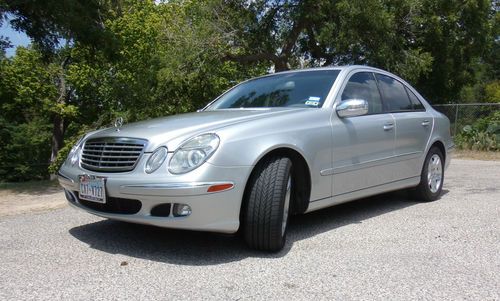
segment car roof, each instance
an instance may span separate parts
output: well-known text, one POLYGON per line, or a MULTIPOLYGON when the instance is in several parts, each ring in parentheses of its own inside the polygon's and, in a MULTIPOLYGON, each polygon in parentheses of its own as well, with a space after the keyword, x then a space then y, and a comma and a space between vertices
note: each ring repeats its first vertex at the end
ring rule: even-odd
POLYGON ((270 73, 263 75, 251 78, 240 83, 240 84, 251 81, 263 78, 292 73, 299 73, 315 71, 325 71, 334 70, 342 72, 346 74, 358 69, 371 71, 372 72, 376 72, 389 75, 403 82, 408 85, 408 83, 401 78, 394 74, 388 71, 381 69, 364 65, 345 65, 343 66, 336 66, 320 67, 299 69, 289 70, 272 73, 270 73))
POLYGON ((412 86, 402 78, 397 75, 385 70, 365 65, 345 65, 343 66, 335 66, 321 67, 309 68, 290 70, 273 73, 271 73, 261 76, 250 79, 251 80, 257 79, 270 76, 291 73, 297 73, 315 71, 323 71, 332 70, 343 71, 346 75, 352 71, 360 69, 366 71, 375 72, 388 75, 402 82, 406 85, 412 86))
POLYGON ((336 66, 318 67, 310 68, 298 69, 282 71, 274 73, 268 75, 277 74, 294 73, 298 72, 319 71, 330 70, 349 71, 357 69, 368 69, 373 71, 384 72, 389 72, 382 69, 377 68, 364 65, 346 65, 342 66, 336 66))

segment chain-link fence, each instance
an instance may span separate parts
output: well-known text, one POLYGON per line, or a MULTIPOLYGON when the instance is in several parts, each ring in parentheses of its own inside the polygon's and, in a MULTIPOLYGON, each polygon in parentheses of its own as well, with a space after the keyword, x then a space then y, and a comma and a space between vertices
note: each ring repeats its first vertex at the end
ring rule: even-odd
POLYGON ((444 114, 449 118, 451 125, 451 132, 452 136, 454 136, 461 131, 464 126, 472 124, 477 120, 484 117, 490 116, 494 112, 500 110, 500 103, 469 103, 465 104, 445 104, 433 105, 433 108, 440 112, 444 114))

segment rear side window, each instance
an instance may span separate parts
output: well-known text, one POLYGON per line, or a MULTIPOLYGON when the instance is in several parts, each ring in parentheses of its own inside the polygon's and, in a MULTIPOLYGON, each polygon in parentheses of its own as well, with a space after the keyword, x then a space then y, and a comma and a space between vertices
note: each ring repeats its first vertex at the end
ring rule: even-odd
POLYGON ((409 98, 405 88, 403 84, 396 80, 388 76, 377 74, 376 73, 376 77, 378 81, 379 87, 384 98, 384 102, 385 110, 390 112, 407 111, 412 110, 412 105, 409 98))
POLYGON ((350 99, 358 99, 367 100, 369 107, 368 114, 375 114, 383 112, 382 103, 381 97, 373 74, 369 72, 361 72, 355 74, 351 77, 346 85, 342 94, 341 99, 343 101, 350 99))
POLYGON ((408 95, 413 106, 413 110, 425 110, 424 106, 422 104, 418 99, 418 98, 410 89, 406 88, 408 95))

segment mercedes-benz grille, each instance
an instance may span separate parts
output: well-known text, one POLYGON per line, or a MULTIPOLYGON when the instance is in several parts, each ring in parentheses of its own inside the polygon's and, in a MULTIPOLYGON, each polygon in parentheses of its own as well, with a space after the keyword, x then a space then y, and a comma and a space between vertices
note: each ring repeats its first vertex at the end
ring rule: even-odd
POLYGON ((110 172, 123 172, 130 171, 134 169, 146 146, 147 142, 146 140, 130 138, 117 138, 112 137, 108 138, 100 138, 90 139, 85 142, 81 158, 81 167, 91 171, 110 172))

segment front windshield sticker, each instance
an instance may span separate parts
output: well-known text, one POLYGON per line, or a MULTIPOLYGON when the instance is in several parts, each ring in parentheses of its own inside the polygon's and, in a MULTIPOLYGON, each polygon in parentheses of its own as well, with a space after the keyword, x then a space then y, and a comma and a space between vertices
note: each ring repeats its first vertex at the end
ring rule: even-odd
POLYGON ((311 96, 305 103, 305 105, 309 106, 313 106, 317 107, 319 105, 320 101, 320 97, 311 96))

